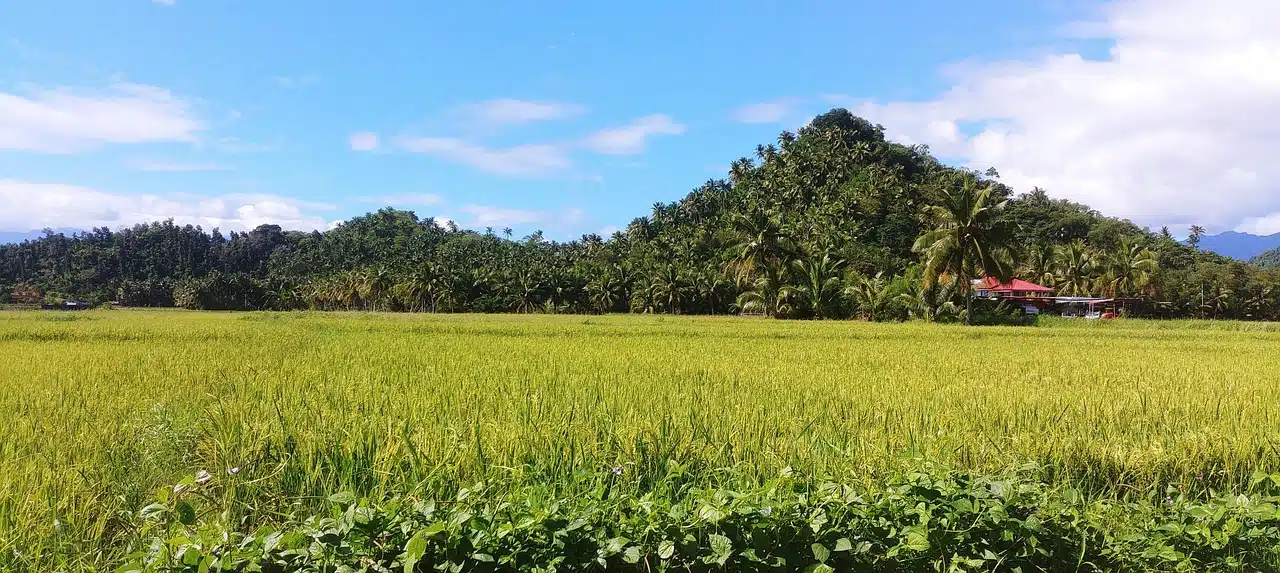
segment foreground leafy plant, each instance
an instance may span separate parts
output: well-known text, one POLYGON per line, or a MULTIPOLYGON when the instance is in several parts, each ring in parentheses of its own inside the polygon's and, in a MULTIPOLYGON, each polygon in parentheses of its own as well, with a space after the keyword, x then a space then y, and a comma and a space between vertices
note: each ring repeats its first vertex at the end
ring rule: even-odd
POLYGON ((348 492, 331 496, 332 513, 246 531, 238 530, 211 507, 195 508, 219 484, 189 481, 174 495, 143 510, 149 540, 117 572, 172 571, 567 571, 619 570, 624 571, 1145 571, 1270 570, 1280 565, 1280 499, 1267 494, 1280 477, 1257 474, 1254 494, 1195 500, 1171 495, 1165 499, 1089 500, 1077 490, 1051 487, 1033 465, 994 475, 970 475, 919 462, 873 486, 850 486, 788 472, 764 485, 746 489, 681 487, 678 477, 643 496, 620 493, 612 471, 591 478, 583 496, 558 496, 548 487, 505 488, 489 482, 462 489, 450 500, 359 500, 348 492))

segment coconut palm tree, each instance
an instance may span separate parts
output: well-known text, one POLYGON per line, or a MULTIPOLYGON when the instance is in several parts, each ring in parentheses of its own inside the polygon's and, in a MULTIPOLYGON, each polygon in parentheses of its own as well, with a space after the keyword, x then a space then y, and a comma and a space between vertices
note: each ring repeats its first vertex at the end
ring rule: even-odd
POLYGON ((540 307, 542 284, 532 271, 526 269, 522 269, 515 274, 509 286, 512 297, 514 311, 518 313, 530 313, 535 311, 540 307))
POLYGON ((662 271, 652 276, 649 283, 653 288, 653 297, 658 306, 669 313, 679 314, 689 286, 676 264, 667 264, 662 271))
POLYGON ((831 258, 830 254, 824 254, 821 259, 803 260, 792 261, 793 270, 802 281, 800 285, 789 285, 782 287, 798 301, 803 301, 815 318, 824 319, 830 316, 838 304, 842 285, 839 272, 845 261, 831 258))
POLYGON ((850 280, 851 284, 845 288, 844 292, 852 301, 856 307, 858 316, 866 320, 874 322, 877 317, 877 313, 882 309, 888 301, 888 283, 882 271, 873 277, 858 275, 850 280))
POLYGON ((749 289, 740 294, 734 303, 742 313, 759 313, 772 317, 788 315, 792 311, 791 294, 787 289, 778 269, 759 273, 751 282, 749 289))
POLYGON ((1144 247, 1129 237, 1125 237, 1115 252, 1111 253, 1108 262, 1108 271, 1104 279, 1108 291, 1111 296, 1128 296, 1147 293, 1153 276, 1159 267, 1158 254, 1144 247))
POLYGON ((1011 239, 1008 227, 1000 220, 1008 202, 995 194, 991 186, 980 187, 973 178, 966 178, 958 190, 954 185, 940 193, 939 204, 925 206, 926 214, 936 226, 919 237, 913 246, 913 251, 922 254, 924 266, 924 288, 931 288, 936 284, 959 284, 966 303, 966 323, 970 322, 972 280, 988 275, 1005 283, 1013 277, 1011 239))
POLYGON ((612 272, 607 271, 587 282, 586 288, 589 301, 599 313, 604 314, 610 312, 621 298, 621 286, 619 278, 612 272))
POLYGON ((1056 253, 1057 272, 1054 278, 1059 295, 1085 297, 1093 295, 1096 275, 1097 258, 1084 241, 1078 239, 1060 248, 1056 253))
POLYGON ((1055 251, 1052 245, 1045 243, 1036 243, 1031 248, 1026 259, 1023 263, 1021 273, 1024 278, 1034 283, 1038 283, 1050 287, 1054 286, 1055 251))
POLYGON ((784 231, 781 218, 757 211, 746 215, 739 214, 734 217, 732 223, 737 240, 731 249, 732 255, 729 266, 732 275, 738 285, 750 282, 759 272, 780 268, 795 250, 794 244, 784 231))

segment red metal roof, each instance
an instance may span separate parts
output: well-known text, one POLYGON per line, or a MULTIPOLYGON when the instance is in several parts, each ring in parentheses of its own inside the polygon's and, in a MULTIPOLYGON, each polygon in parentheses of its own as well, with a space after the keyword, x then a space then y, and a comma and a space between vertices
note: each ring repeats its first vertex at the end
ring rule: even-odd
POLYGON ((1053 293, 1054 289, 1018 279, 1014 279, 1009 283, 1001 283, 996 279, 992 277, 986 277, 978 288, 984 290, 1000 292, 1008 291, 1019 292, 1046 292, 1053 293))

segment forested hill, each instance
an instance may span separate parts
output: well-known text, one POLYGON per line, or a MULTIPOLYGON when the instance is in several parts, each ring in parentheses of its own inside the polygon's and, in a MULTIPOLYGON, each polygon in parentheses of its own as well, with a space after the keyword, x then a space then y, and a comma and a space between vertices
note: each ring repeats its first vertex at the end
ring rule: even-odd
POLYGON ((468 231, 388 208, 352 219, 327 232, 292 232, 268 224, 243 234, 156 222, 118 231, 99 229, 70 236, 57 234, 0 248, 0 295, 38 288, 46 299, 68 298, 142 306, 178 306, 209 309, 363 309, 456 312, 625 312, 724 313, 747 311, 782 317, 957 318, 963 290, 947 276, 980 273, 982 262, 965 259, 939 272, 921 263, 930 251, 912 249, 933 228, 953 228, 966 209, 983 214, 985 238, 1020 277, 1057 286, 1062 293, 1138 296, 1151 301, 1144 312, 1169 316, 1274 317, 1277 275, 1177 243, 1167 230, 1157 234, 1035 190, 1015 197, 993 170, 980 174, 944 166, 925 149, 886 142, 882 129, 841 109, 825 113, 795 134, 783 132, 776 143, 757 147, 754 156, 733 162, 725 180, 708 181, 677 202, 658 205, 609 238, 590 235, 568 242, 545 241, 539 233, 515 240, 507 230, 468 231))

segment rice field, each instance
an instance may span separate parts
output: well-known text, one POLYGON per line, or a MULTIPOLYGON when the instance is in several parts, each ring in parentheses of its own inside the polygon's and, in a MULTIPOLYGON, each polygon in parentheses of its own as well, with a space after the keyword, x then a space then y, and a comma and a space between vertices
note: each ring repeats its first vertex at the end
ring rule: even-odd
POLYGON ((925 458, 957 469, 987 471, 1036 462, 1059 481, 1096 496, 1144 495, 1169 488, 1209 494, 1242 490, 1256 470, 1280 470, 1280 329, 1276 325, 1196 322, 1052 323, 1042 328, 970 328, 938 325, 776 321, 740 318, 323 314, 232 314, 165 311, 97 311, 81 314, 0 312, 0 570, 109 569, 136 536, 138 510, 196 471, 239 476, 234 498, 215 500, 232 519, 251 525, 323 506, 328 495, 345 490, 373 498, 450 492, 481 479, 574 488, 581 474, 614 470, 637 493, 677 471, 696 482, 765 480, 787 469, 852 482, 874 479, 911 458, 925 458))

